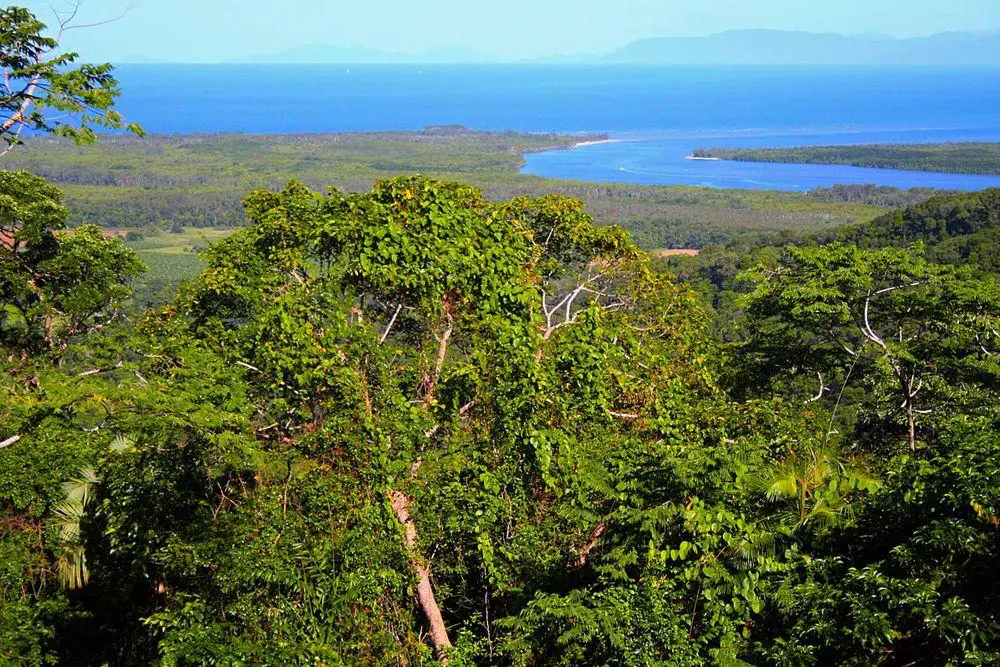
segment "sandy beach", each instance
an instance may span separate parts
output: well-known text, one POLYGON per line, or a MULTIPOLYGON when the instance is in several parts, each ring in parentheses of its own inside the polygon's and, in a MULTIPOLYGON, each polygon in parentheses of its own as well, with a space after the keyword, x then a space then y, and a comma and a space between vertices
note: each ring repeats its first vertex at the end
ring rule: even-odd
POLYGON ((586 146, 603 144, 612 143, 618 143, 624 141, 621 139, 606 139, 602 140, 595 140, 579 142, 572 145, 571 148, 577 148, 586 146))

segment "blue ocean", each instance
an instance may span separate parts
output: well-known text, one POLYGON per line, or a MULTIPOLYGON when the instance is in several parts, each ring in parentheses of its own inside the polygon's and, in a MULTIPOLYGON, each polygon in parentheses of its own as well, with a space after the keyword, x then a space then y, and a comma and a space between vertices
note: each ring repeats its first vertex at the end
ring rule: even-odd
POLYGON ((649 184, 682 184, 729 188, 804 190, 841 183, 871 183, 901 187, 929 187, 972 190, 1000 185, 1000 177, 915 172, 818 165, 784 165, 686 160, 694 148, 961 141, 1000 141, 1000 69, 806 67, 666 67, 534 65, 416 66, 337 65, 122 65, 118 71, 124 93, 120 107, 127 117, 158 133, 228 132, 273 133, 415 130, 432 125, 457 124, 480 130, 608 134, 615 142, 529 155, 522 172, 546 177, 649 184))

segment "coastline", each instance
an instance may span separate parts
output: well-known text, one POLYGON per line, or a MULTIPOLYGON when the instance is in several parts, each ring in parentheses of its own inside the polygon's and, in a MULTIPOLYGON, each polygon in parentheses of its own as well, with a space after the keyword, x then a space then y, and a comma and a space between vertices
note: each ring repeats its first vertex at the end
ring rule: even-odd
POLYGON ((619 143, 625 141, 622 139, 610 139, 591 140, 579 142, 568 147, 572 149, 588 146, 612 143, 619 143))

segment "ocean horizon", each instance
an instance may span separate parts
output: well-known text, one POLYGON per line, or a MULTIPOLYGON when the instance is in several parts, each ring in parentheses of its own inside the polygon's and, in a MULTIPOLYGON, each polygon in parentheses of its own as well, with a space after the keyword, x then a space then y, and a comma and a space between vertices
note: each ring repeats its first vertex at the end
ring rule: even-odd
POLYGON ((120 108, 127 118, 155 133, 240 132, 258 134, 403 131, 438 125, 459 125, 478 130, 577 134, 604 133, 623 141, 526 156, 525 174, 576 180, 798 190, 844 182, 970 190, 1000 185, 1000 177, 863 169, 825 165, 781 165, 684 160, 694 148, 705 146, 740 147, 902 142, 1000 141, 1000 70, 977 68, 886 68, 829 66, 663 67, 604 65, 186 65, 130 64, 117 68, 123 91, 120 108))

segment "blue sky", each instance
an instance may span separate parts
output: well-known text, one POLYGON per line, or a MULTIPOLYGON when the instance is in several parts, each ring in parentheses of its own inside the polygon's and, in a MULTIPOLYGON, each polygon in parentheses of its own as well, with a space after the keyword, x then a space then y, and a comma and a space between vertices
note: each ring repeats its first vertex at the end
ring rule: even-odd
MULTIPOLYGON (((521 58, 570 53, 605 53, 639 38, 662 36, 697 36, 734 29, 763 28, 851 34, 877 33, 900 37, 917 36, 952 30, 1000 30, 1000 0, 499 0, 144 0, 120 22, 70 33, 64 43, 92 60, 125 60, 138 56, 178 62, 213 62, 277 52, 300 44, 323 43, 416 53, 437 46, 458 45, 509 58, 521 58)), ((81 21, 90 22, 118 14, 131 0, 82 0, 81 21)), ((52 15, 45 1, 16 0, 46 19, 52 15)), ((52 0, 57 6, 69 0, 52 0)))

